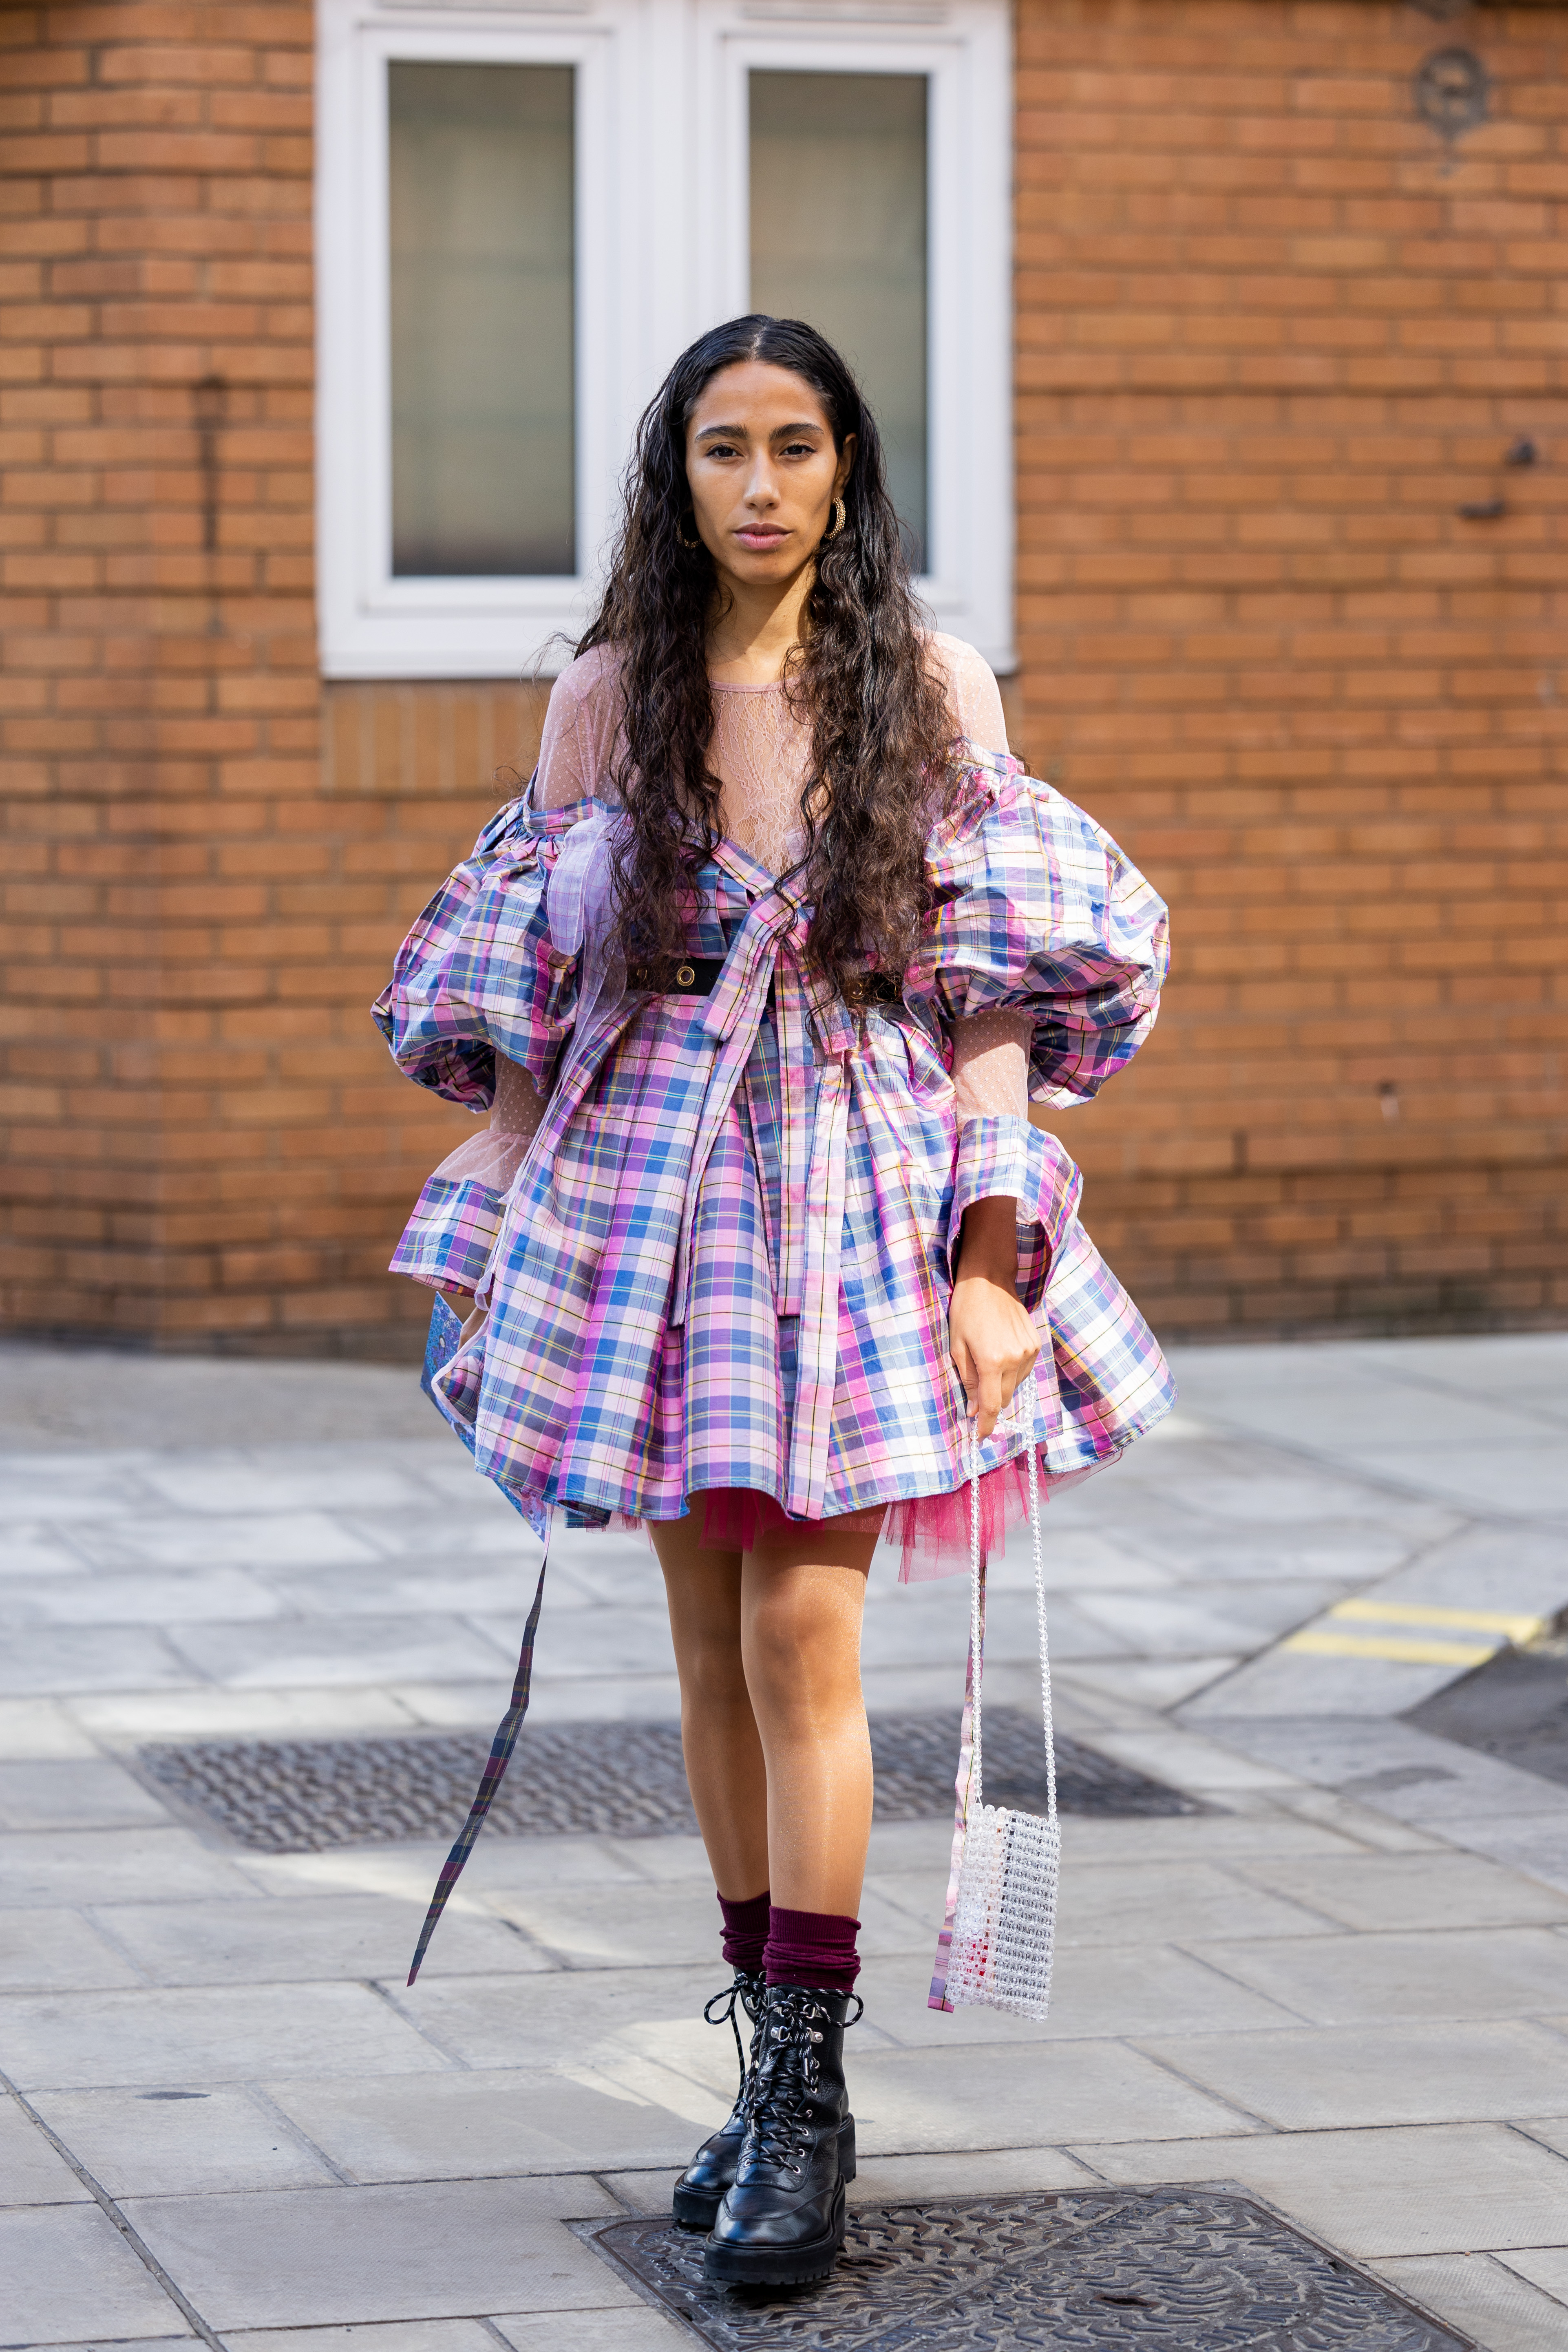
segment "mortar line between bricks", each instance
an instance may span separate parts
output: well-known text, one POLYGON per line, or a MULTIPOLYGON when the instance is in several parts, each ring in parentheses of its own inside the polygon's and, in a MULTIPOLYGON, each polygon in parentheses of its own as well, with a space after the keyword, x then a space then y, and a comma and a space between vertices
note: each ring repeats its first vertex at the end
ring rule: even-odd
POLYGON ((180 2289, 123 2211, 9 2076, 0 2071, 0 2084, 55 2149, 190 2326, 212 2352, 226 2352, 226 2347, 180 2289))

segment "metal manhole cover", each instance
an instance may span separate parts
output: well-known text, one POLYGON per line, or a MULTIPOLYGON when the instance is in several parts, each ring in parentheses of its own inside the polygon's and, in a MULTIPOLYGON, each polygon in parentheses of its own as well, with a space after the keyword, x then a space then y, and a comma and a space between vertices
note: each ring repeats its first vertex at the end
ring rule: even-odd
POLYGON ((1484 1664, 1407 1712, 1404 1719, 1420 1729, 1557 1783, 1568 1785, 1568 1636, 1550 1634, 1524 1647, 1502 1649, 1484 1664))
POLYGON ((647 2296, 687 2322, 703 2343, 732 2352, 783 2347, 801 2352, 1476 2352, 1472 2342, 1424 2317, 1400 2297, 1241 2195, 1187 2189, 1029 2195, 852 2208, 846 2248, 832 2279, 816 2287, 742 2296, 702 2281, 702 2237, 648 2218, 581 2226, 583 2234, 647 2296))
MULTIPOLYGON (((385 1738, 205 1743, 142 1748, 141 1768, 161 1790, 252 1849, 284 1853, 456 1835, 467 1813, 490 1745, 481 1735, 413 1735, 385 1738)), ((695 1834, 677 1727, 616 1721, 526 1727, 487 1822, 487 1834, 509 1836, 695 1834)), ((957 1721, 910 1715, 871 1717, 878 1819, 894 1821, 940 1817, 952 1807, 957 1721)), ((1058 1735, 1058 1800, 1063 1811, 1109 1816, 1181 1814, 1205 1810, 1194 1801, 1058 1735)), ((1039 1726, 1022 1714, 994 1707, 986 1715, 986 1797, 995 1802, 1043 1811, 1045 1772, 1039 1726)))

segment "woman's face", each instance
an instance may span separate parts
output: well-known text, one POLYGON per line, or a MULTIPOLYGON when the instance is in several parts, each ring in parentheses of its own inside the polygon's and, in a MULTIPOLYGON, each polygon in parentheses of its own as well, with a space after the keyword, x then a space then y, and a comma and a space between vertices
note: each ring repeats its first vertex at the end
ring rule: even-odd
POLYGON ((687 430, 687 472, 697 530, 722 573, 745 585, 785 583, 811 560, 830 524, 832 499, 841 493, 854 460, 854 436, 837 452, 820 397, 803 378, 785 368, 754 360, 729 366, 712 377, 698 399, 687 430))

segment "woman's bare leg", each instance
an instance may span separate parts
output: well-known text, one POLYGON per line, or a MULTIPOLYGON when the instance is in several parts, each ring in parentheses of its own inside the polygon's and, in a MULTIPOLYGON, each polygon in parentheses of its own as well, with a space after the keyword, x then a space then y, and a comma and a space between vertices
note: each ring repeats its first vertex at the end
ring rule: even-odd
POLYGON ((769 1542, 743 1555, 739 1593, 740 1638, 750 1702, 765 1763, 769 1878, 773 1902, 784 1908, 851 1917, 858 1914, 872 1809, 871 1754, 860 1677, 860 1637, 866 1583, 875 1537, 846 1531, 836 1536, 819 1531, 769 1542))
POLYGON ((701 1542, 698 1515, 655 1524, 649 1528, 665 1578, 680 1686, 683 1751, 693 1803, 718 1891, 731 1902, 753 1898, 769 1889, 768 1796, 763 1751, 747 1686, 742 1652, 742 1555, 736 1549, 707 1550, 701 1542))

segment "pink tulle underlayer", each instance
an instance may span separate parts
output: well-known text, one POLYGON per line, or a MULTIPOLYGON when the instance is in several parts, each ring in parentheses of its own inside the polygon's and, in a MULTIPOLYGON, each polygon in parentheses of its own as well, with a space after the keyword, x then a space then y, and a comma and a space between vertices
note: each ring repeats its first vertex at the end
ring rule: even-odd
MULTIPOLYGON (((929 1580, 967 1570, 970 1556, 970 1486, 966 1483, 951 1492, 863 1509, 815 1521, 790 1517, 773 1496, 752 1489, 708 1489, 692 1499, 702 1510, 703 1542, 713 1549, 758 1549, 813 1528, 879 1534, 900 1549, 900 1581, 929 1580)), ((983 1558, 1003 1549, 1011 1528, 1027 1519, 1027 1473, 1024 1454, 983 1474, 980 1483, 980 1529, 983 1558)), ((1054 1477, 1041 1469, 1040 1484, 1043 1496, 1057 1486, 1077 1483, 1082 1471, 1054 1477)))

